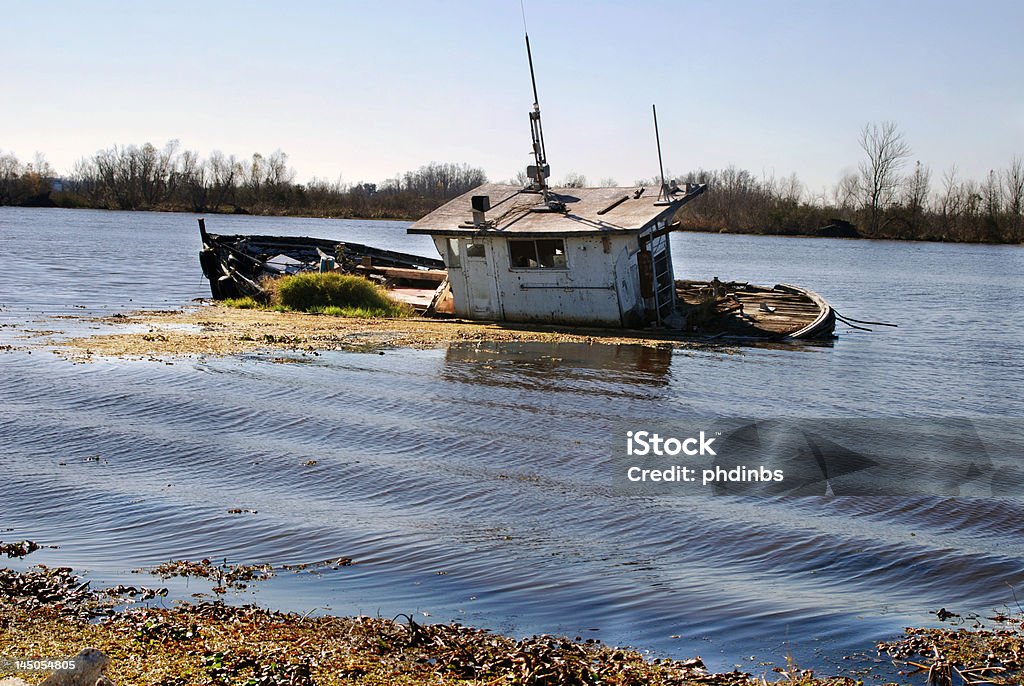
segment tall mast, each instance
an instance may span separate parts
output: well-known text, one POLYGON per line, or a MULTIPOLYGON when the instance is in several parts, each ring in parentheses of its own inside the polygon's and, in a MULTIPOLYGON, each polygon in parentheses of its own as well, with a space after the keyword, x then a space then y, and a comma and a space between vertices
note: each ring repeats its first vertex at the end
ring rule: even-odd
POLYGON ((662 153, 660 143, 660 136, 658 128, 656 109, 656 105, 652 103, 652 108, 656 138, 657 149, 659 161, 659 166, 661 182, 661 186, 659 192, 658 199, 661 199, 663 195, 667 194, 667 188, 665 182, 664 171, 662 159, 662 153))
POLYGON ((532 181, 532 189, 547 194, 548 187, 546 180, 550 173, 549 165, 546 160, 546 153, 543 136, 539 103, 534 69, 528 33, 524 33, 525 37, 534 98, 533 109, 530 113, 530 117, 533 151, 536 164, 528 168, 528 175, 532 181))

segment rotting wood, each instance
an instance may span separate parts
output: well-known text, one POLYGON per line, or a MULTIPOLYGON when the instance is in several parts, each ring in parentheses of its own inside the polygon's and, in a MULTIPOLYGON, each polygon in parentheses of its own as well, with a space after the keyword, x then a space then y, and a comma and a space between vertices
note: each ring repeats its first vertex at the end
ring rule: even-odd
POLYGON ((676 281, 676 288, 681 310, 687 316, 689 329, 698 328, 705 334, 762 338, 802 339, 831 337, 834 330, 835 316, 833 310, 823 298, 811 291, 787 284, 780 284, 772 288, 724 282, 676 281), (772 307, 773 311, 760 310, 761 305, 772 307), (715 296, 716 291, 727 294, 715 296))

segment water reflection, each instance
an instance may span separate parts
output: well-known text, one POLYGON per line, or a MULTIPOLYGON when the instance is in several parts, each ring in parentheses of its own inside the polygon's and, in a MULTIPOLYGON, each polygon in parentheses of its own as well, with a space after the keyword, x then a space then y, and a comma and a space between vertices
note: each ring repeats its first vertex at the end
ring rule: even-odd
POLYGON ((454 344, 448 347, 441 376, 444 380, 493 386, 540 388, 547 386, 560 387, 582 380, 599 380, 609 384, 635 384, 658 387, 668 385, 671 379, 673 348, 638 345, 594 345, 582 343, 528 343, 486 342, 475 344, 454 344))

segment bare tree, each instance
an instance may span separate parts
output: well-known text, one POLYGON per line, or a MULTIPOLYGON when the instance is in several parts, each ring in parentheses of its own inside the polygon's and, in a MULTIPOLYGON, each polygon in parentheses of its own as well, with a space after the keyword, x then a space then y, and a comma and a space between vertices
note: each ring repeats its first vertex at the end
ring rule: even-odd
POLYGON ((10 153, 3 153, 0 150, 0 205, 12 204, 16 198, 16 190, 18 185, 18 181, 22 173, 22 166, 16 156, 10 153))
POLYGON ((207 164, 210 174, 210 209, 216 209, 225 203, 233 203, 239 179, 243 173, 242 167, 233 154, 227 157, 220 151, 215 150, 210 155, 207 164))
POLYGON ((258 199, 267 175, 265 162, 261 153, 254 153, 251 158, 251 161, 244 173, 242 183, 250 195, 251 199, 258 199))
POLYGON ((278 149, 273 152, 266 160, 266 183, 276 188, 291 185, 294 181, 296 174, 294 170, 287 165, 288 158, 287 154, 278 149))
POLYGON ((916 235, 919 231, 924 215, 927 210, 928 201, 930 194, 930 186, 931 172, 928 167, 917 161, 913 173, 905 179, 903 191, 903 203, 909 214, 908 222, 912 235, 916 235))
POLYGON ((955 237, 960 216, 963 212, 966 205, 962 185, 958 179, 958 171, 955 164, 942 175, 943 190, 939 198, 939 210, 941 214, 944 234, 943 238, 949 239, 955 237))
POLYGON ((869 215, 869 230, 877 234, 885 208, 894 201, 900 180, 899 172, 906 159, 910 158, 911 150, 894 122, 888 121, 880 123, 868 123, 862 130, 858 142, 868 159, 860 164, 859 169, 863 204, 869 215))
POLYGON ((1011 161, 1009 166, 1002 176, 1007 213, 1020 217, 1024 208, 1024 159, 1015 156, 1011 161))
POLYGON ((178 172, 179 184, 184 190, 189 204, 193 212, 201 212, 206 209, 207 199, 209 190, 207 181, 205 164, 201 161, 197 152, 186 149, 181 155, 178 172))
POLYGON ((957 191, 959 184, 957 177, 958 169, 954 163, 942 176, 943 192, 939 199, 939 209, 943 216, 948 216, 957 214, 959 210, 958 196, 957 191))
POLYGON ((903 202, 909 209, 920 211, 927 207, 930 191, 931 169, 917 160, 913 174, 907 177, 904 183, 903 202))
POLYGON ((984 206, 986 214, 991 218, 995 219, 1000 213, 1002 209, 1002 185, 999 176, 994 170, 990 170, 981 192, 983 197, 984 206))
POLYGON ((103 206, 104 192, 95 158, 81 158, 73 165, 70 184, 74 191, 86 199, 89 207, 97 208, 103 206))
POLYGON ((172 200, 176 193, 180 177, 178 150, 180 143, 177 139, 172 139, 165 144, 158 157, 156 167, 155 180, 157 187, 157 196, 163 200, 172 200))
POLYGON ((798 205, 804 197, 805 191, 803 184, 794 172, 787 177, 783 177, 777 181, 773 179, 772 189, 777 200, 783 203, 793 205, 798 205))
POLYGON ((983 200, 982 189, 978 182, 972 179, 968 179, 960 184, 960 192, 963 199, 963 215, 973 220, 980 214, 983 200))
POLYGON ((856 174, 850 173, 843 176, 833 190, 833 202, 838 209, 845 211, 850 211, 855 209, 856 200, 860 194, 860 187, 859 178, 856 174))
POLYGON ((584 175, 576 172, 569 172, 558 185, 565 188, 583 188, 587 187, 587 180, 584 175))

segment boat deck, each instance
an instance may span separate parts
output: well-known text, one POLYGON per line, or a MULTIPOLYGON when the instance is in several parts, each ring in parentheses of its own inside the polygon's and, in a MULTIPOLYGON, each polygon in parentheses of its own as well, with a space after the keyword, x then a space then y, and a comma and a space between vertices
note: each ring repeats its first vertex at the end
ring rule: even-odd
POLYGON ((772 288, 736 282, 676 281, 676 290, 680 311, 686 319, 686 328, 707 335, 765 338, 781 338, 802 339, 831 337, 835 322, 833 309, 813 291, 780 283, 772 288))

